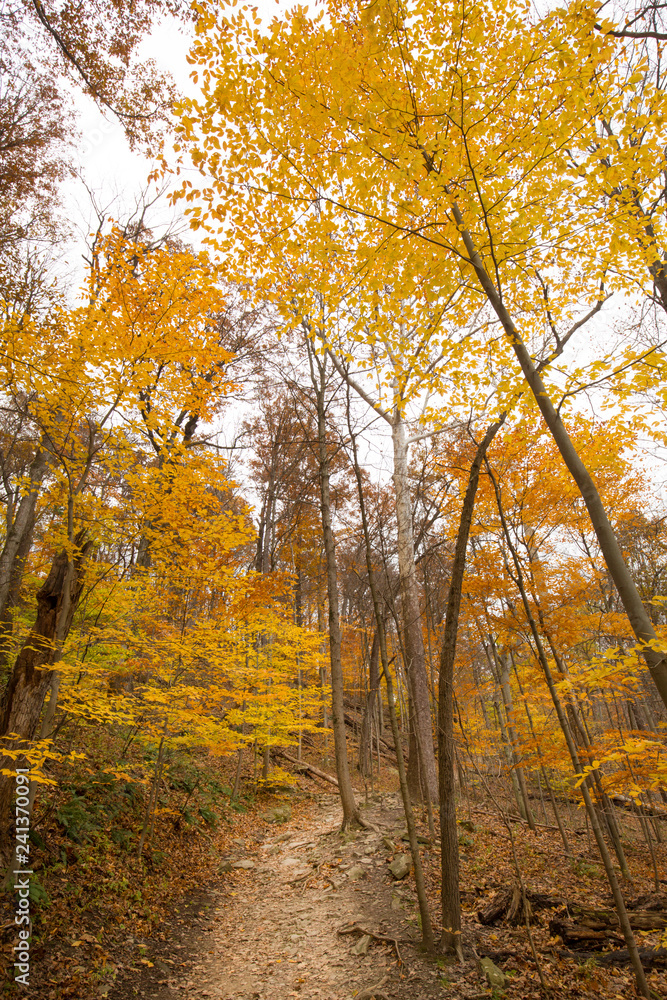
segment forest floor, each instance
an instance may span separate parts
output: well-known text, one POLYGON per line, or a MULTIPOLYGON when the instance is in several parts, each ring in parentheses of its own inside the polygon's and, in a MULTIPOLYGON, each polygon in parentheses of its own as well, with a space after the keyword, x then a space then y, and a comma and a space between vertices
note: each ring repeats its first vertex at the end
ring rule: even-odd
POLYGON ((141 995, 160 1000, 188 997, 216 1000, 354 1000, 388 997, 392 1000, 445 1000, 444 986, 455 976, 457 998, 487 997, 474 964, 445 970, 445 963, 428 957, 421 951, 415 891, 409 880, 395 881, 387 865, 408 847, 400 839, 405 827, 397 795, 383 796, 382 802, 363 814, 379 832, 365 829, 342 834, 338 797, 332 794, 311 805, 288 823, 268 830, 268 836, 235 838, 233 851, 222 867, 241 864, 248 867, 231 867, 222 886, 200 900, 200 915, 190 922, 190 934, 175 942, 176 959, 153 956, 153 966, 117 982, 108 994, 108 1000, 129 1000, 141 995))
MULTIPOLYGON (((486 815, 462 844, 462 884, 465 962, 425 955, 421 948, 418 909, 412 876, 397 882, 388 870, 391 861, 409 849, 402 839, 405 827, 398 794, 383 793, 363 809, 364 818, 376 828, 340 833, 341 813, 336 795, 294 802, 292 820, 279 826, 257 825, 243 837, 235 837, 222 864, 224 881, 173 917, 170 934, 155 950, 143 949, 142 963, 127 975, 120 974, 106 995, 109 1000, 197 998, 212 1000, 413 1000, 527 1000, 543 996, 524 926, 482 926, 476 916, 477 909, 513 881, 499 821, 486 815), (502 987, 491 987, 479 968, 477 955, 491 955, 507 977, 502 987)), ((533 932, 543 972, 552 998, 633 996, 633 979, 628 965, 608 969, 597 964, 595 951, 587 961, 572 961, 548 928, 548 914, 535 915, 533 932)), ((518 827, 517 840, 531 887, 590 904, 608 905, 599 869, 575 858, 563 864, 551 831, 531 836, 518 827)), ((426 844, 423 849, 428 886, 436 914, 439 854, 426 844)), ((655 997, 667 996, 666 973, 653 970, 649 977, 655 997)), ((656 946, 660 935, 642 935, 642 946, 656 946)), ((579 839, 581 857, 589 857, 582 830, 579 839)))
MULTIPOLYGON (((368 828, 342 833, 339 800, 331 785, 300 772, 272 792, 253 786, 251 772, 243 780, 256 791, 241 797, 238 810, 226 808, 217 784, 200 801, 200 822, 185 822, 191 793, 176 784, 176 772, 152 843, 139 858, 134 848, 142 812, 142 796, 119 795, 116 783, 74 775, 44 799, 39 827, 42 846, 34 849, 36 899, 30 987, 12 983, 11 966, 16 938, 9 894, 0 899, 0 995, 48 1000, 176 1000, 288 1000, 522 1000, 634 996, 632 971, 617 954, 624 944, 613 930, 579 946, 565 943, 557 925, 576 916, 576 906, 611 908, 609 890, 581 811, 563 802, 570 847, 566 852, 544 802, 535 833, 511 813, 511 802, 504 800, 502 817, 482 789, 468 788, 458 805, 464 962, 423 953, 413 874, 396 880, 388 865, 409 852, 395 771, 387 765, 375 792, 355 791, 368 828), (529 920, 535 949, 532 953, 524 920, 502 914, 486 925, 478 915, 500 894, 516 892, 518 863, 524 886, 540 900, 529 920), (503 985, 492 986, 481 972, 478 957, 489 957, 502 971, 503 985), (210 808, 218 802, 219 819, 213 824, 210 808), (549 991, 542 991, 535 956, 549 991)), ((667 943, 667 841, 654 844, 657 868, 652 867, 634 815, 618 812, 630 874, 621 884, 629 904, 658 913, 657 929, 636 931, 640 947, 652 954, 667 943)), ((441 856, 421 815, 422 859, 431 913, 438 924, 441 856)), ((654 997, 667 997, 667 954, 663 951, 658 968, 647 973, 654 997)), ((313 762, 326 767, 329 759, 313 748, 313 762)))

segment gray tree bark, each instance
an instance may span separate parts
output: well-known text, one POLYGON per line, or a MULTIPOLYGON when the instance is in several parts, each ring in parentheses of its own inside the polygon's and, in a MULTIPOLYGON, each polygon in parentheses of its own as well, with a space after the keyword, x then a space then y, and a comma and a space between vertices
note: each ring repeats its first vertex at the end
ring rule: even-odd
POLYGON ((363 486, 357 451, 356 439, 351 426, 348 405, 348 425, 352 446, 353 460, 365 546, 366 563, 376 623, 376 636, 378 640, 379 653, 387 689, 389 715, 396 753, 400 786, 413 864, 421 921, 423 944, 429 952, 436 946, 426 891, 416 828, 404 762, 389 664, 387 650, 385 625, 372 561, 370 535, 363 493, 363 486))
POLYGON ((40 486, 49 465, 51 456, 47 449, 40 445, 30 466, 27 485, 6 538, 0 557, 0 620, 4 623, 8 612, 12 589, 17 586, 17 574, 19 585, 26 554, 29 549, 35 522, 36 504, 40 486))

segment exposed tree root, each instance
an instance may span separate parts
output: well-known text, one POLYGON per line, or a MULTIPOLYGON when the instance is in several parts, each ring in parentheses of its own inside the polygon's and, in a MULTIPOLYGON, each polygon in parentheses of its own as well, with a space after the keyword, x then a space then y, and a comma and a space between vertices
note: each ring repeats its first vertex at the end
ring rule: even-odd
POLYGON ((358 933, 362 935, 367 935, 375 940, 392 944, 395 950, 399 964, 403 965, 405 964, 401 955, 398 942, 402 943, 415 945, 419 943, 412 938, 397 938, 376 933, 363 927, 357 923, 341 928, 336 932, 340 935, 358 933))

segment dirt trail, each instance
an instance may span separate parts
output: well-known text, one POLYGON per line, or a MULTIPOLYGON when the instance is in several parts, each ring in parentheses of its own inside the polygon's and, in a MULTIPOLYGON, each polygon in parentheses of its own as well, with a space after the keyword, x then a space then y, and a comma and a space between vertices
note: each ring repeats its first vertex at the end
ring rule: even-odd
MULTIPOLYGON (((209 896, 209 916, 191 945, 194 961, 183 978, 173 974, 161 982, 159 996, 165 1000, 183 996, 219 1000, 285 1000, 295 997, 311 1000, 418 1000, 443 1000, 452 986, 458 998, 479 996, 481 983, 470 967, 443 970, 420 953, 415 894, 408 880, 396 882, 387 868, 390 860, 406 848, 399 840, 402 827, 397 801, 366 814, 379 831, 364 830, 344 837, 340 832, 340 811, 335 800, 325 800, 314 808, 310 819, 271 828, 264 838, 235 842, 236 852, 229 857, 230 869, 223 888, 209 896), (379 937, 396 939, 396 943, 365 936, 355 925, 379 937), (390 850, 393 838, 398 851, 390 850)), ((134 995, 157 997, 159 993, 138 989, 134 995)))

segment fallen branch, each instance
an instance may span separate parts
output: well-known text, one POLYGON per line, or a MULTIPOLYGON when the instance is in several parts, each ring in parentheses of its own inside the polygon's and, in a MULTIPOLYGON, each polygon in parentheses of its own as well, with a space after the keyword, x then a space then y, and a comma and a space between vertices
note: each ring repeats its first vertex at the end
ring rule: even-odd
MULTIPOLYGON (((317 777, 330 783, 338 789, 338 782, 336 778, 324 772, 315 766, 304 761, 300 761, 281 749, 275 749, 275 755, 282 757, 295 766, 302 772, 307 772, 311 773, 317 777)), ((378 834, 382 833, 379 827, 358 815, 357 819, 361 827, 372 831, 378 834)))
MULTIPOLYGON (((386 752, 392 754, 395 758, 396 754, 396 750, 393 744, 390 743, 381 736, 379 739, 380 744, 386 752)), ((344 720, 346 725, 352 728, 359 728, 360 724, 347 713, 345 713, 344 720)), ((378 739, 374 736, 374 740, 378 739)))
POLYGON ((338 788, 338 783, 337 779, 316 767, 304 761, 300 761, 281 749, 275 751, 276 756, 282 757, 297 767, 303 772, 308 772, 313 774, 319 778, 326 781, 338 788))
MULTIPOLYGON (((621 940, 618 916, 614 911, 600 910, 574 905, 569 908, 572 921, 557 916, 550 921, 549 928, 552 935, 559 935, 566 944, 574 944, 589 940, 591 947, 603 945, 609 937, 621 940)), ((629 910, 628 916, 632 930, 664 930, 667 926, 667 915, 656 911, 638 910, 629 910)))
POLYGON ((548 926, 552 936, 559 935, 565 944, 579 944, 592 949, 605 947, 610 937, 622 943, 623 937, 618 933, 613 931, 609 928, 603 929, 593 928, 563 919, 553 919, 548 926))
MULTIPOLYGON (((497 819, 497 812, 479 807, 473 806, 470 812, 492 816, 497 819)), ((559 828, 556 826, 545 824, 534 821, 534 826, 540 829, 544 829, 557 832, 559 828)), ((520 824, 528 825, 527 821, 515 813, 507 813, 512 822, 522 823, 520 824)), ((583 835, 586 829, 575 829, 567 832, 577 835, 583 835)), ((529 795, 529 798, 534 797, 529 795)))
POLYGON ((291 886, 295 886, 302 882, 306 882, 312 877, 318 874, 320 866, 318 866, 316 872, 309 871, 302 874, 294 878, 283 883, 283 884, 291 886))
POLYGON ((389 1000, 388 996, 383 992, 380 991, 380 987, 384 985, 388 978, 386 975, 375 986, 363 990, 356 995, 356 1000, 389 1000))

